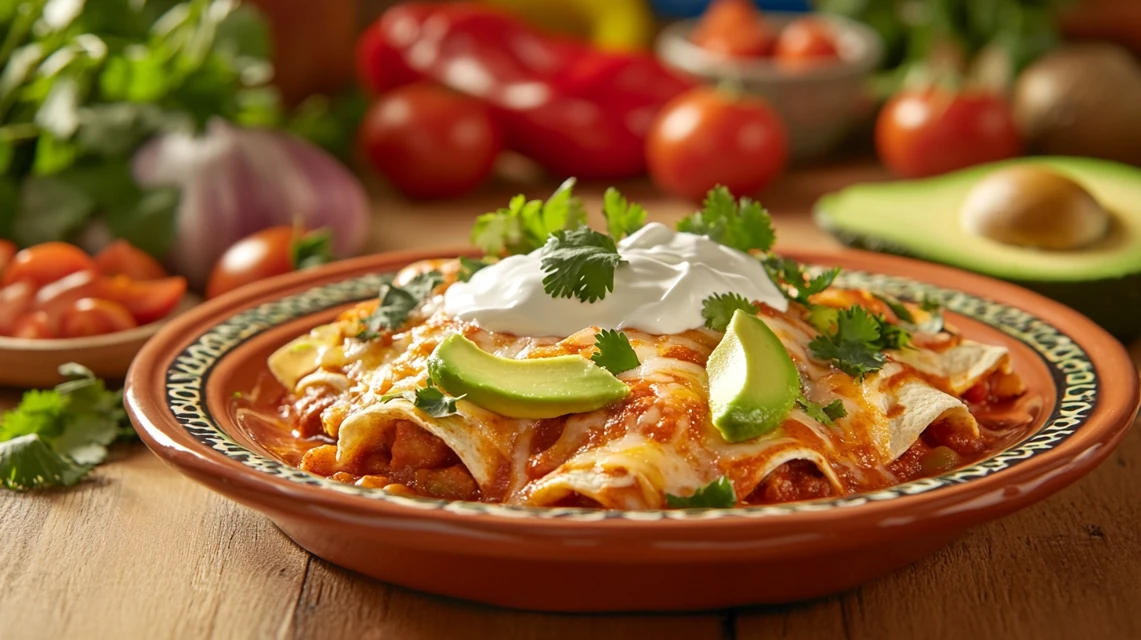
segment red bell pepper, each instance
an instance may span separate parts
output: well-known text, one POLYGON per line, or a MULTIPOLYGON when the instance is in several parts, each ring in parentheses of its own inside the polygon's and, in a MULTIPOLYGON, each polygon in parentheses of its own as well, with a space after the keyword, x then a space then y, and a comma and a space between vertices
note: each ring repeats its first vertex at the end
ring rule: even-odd
POLYGON ((670 72, 648 54, 601 52, 586 44, 542 33, 515 18, 483 6, 468 3, 399 5, 387 11, 363 36, 358 47, 358 63, 363 82, 378 93, 425 77, 481 99, 493 108, 503 126, 508 147, 528 156, 555 174, 590 179, 613 179, 639 175, 645 172, 644 142, 654 116, 666 102, 694 85, 670 72))

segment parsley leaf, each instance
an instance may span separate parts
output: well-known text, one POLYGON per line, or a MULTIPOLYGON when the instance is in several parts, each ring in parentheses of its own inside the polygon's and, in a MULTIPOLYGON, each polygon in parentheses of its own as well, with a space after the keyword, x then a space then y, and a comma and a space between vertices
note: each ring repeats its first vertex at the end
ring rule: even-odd
POLYGON ((909 343, 909 334, 902 328, 888 323, 882 316, 869 314, 861 305, 837 311, 834 331, 823 332, 809 343, 810 350, 815 357, 830 361, 842 371, 861 380, 867 373, 878 371, 886 361, 883 350, 905 348, 909 343))
POLYGON ((508 206, 478 217, 471 233, 471 242, 486 254, 496 256, 523 254, 531 252, 542 247, 550 235, 557 231, 577 228, 585 224, 586 215, 581 201, 573 195, 574 178, 564 182, 546 201, 528 200, 521 194, 513 197, 508 206))
POLYGON ((615 270, 623 261, 612 238, 587 227, 582 227, 569 231, 556 231, 543 247, 541 267, 546 275, 543 280, 544 290, 554 298, 577 298, 581 301, 593 303, 604 298, 606 294, 613 291, 615 270))
POLYGON ((381 290, 379 306, 363 321, 364 326, 357 335, 358 339, 364 340, 375 339, 381 330, 393 331, 403 326, 411 312, 426 300, 435 288, 443 283, 443 276, 439 271, 433 270, 416 275, 402 287, 391 284, 384 285, 381 290))
POLYGON ((625 333, 617 330, 603 330, 595 334, 597 352, 591 356, 591 361, 615 375, 636 368, 641 364, 625 333))
POLYGON ((723 294, 715 294, 704 299, 702 305, 702 316, 705 320, 705 326, 710 329, 718 331, 725 331, 735 312, 739 309, 753 315, 757 313, 755 305, 742 295, 735 293, 725 293, 723 294))
POLYGON ((726 187, 719 185, 709 191, 703 203, 703 209, 688 216, 678 223, 677 230, 707 236, 719 243, 746 252, 753 250, 769 251, 775 241, 775 233, 769 213, 758 203, 748 198, 735 201, 731 193, 726 187))
POLYGON ((780 258, 773 256, 764 261, 765 268, 772 280, 789 300, 797 302, 811 309, 813 305, 810 301, 810 297, 827 289, 834 281, 841 271, 837 266, 814 277, 810 277, 806 274, 803 266, 794 260, 787 258, 780 258))
POLYGON ((331 234, 327 227, 304 235, 294 240, 290 247, 291 264, 295 270, 304 270, 332 262, 331 234))
POLYGON ((834 426, 834 421, 847 415, 846 409, 841 399, 837 399, 825 406, 816 403, 809 400, 802 392, 796 400, 796 402, 810 417, 827 426, 834 426))
POLYGON ((464 256, 460 256, 459 261, 460 267, 457 274, 457 280, 461 282, 468 282, 474 274, 491 264, 486 258, 482 259, 477 259, 464 256))
POLYGON ((610 186, 605 192, 603 202, 603 214, 607 222, 608 233, 616 241, 636 231, 645 225, 646 213, 643 207, 636 203, 629 203, 625 197, 616 189, 610 186))
POLYGON ((691 496, 685 497, 676 496, 671 494, 666 494, 666 503, 669 508, 730 508, 736 504, 736 495, 733 487, 729 479, 724 476, 702 487, 697 488, 691 496))

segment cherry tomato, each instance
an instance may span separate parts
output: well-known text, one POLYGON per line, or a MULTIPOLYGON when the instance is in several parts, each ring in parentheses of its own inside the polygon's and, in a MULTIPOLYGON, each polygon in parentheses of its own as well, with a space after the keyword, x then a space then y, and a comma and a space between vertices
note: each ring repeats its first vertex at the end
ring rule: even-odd
POLYGON ((773 47, 774 37, 752 0, 715 0, 708 8, 691 32, 690 39, 693 43, 712 53, 727 57, 763 57, 769 55, 773 47))
POLYGON ((0 239, 0 276, 2 276, 6 268, 13 258, 18 249, 15 244, 6 240, 0 239))
POLYGON ((27 339, 49 339, 57 337, 47 314, 42 311, 33 311, 24 314, 17 319, 10 332, 12 337, 27 339))
POLYGON ((764 100, 755 96, 737 96, 713 88, 701 87, 683 94, 666 105, 658 115, 647 140, 647 159, 651 177, 660 188, 677 196, 700 201, 712 187, 722 184, 737 196, 753 195, 783 170, 788 158, 788 142, 783 123, 764 100))
POLYGON ((26 281, 19 281, 0 288, 0 335, 11 335, 11 331, 18 318, 31 309, 36 291, 33 285, 26 281))
POLYGON ((839 56, 832 32, 826 23, 816 18, 801 18, 790 23, 781 31, 774 48, 774 56, 783 67, 800 68, 836 60, 839 56))
POLYGON ((168 275, 160 263, 147 253, 135 247, 126 241, 120 239, 113 242, 95 255, 94 262, 96 270, 103 275, 108 276, 124 275, 136 280, 152 280, 164 278, 168 275))
POLYGON ((144 325, 168 316, 180 302, 187 289, 187 281, 181 276, 172 276, 156 280, 136 281, 123 275, 100 279, 99 293, 96 297, 118 303, 125 307, 139 325, 144 325))
POLYGON ((37 288, 76 272, 95 268, 91 258, 79 248, 63 242, 49 242, 26 248, 17 252, 4 272, 0 286, 4 286, 23 280, 29 281, 37 288))
POLYGON ((359 138, 363 150, 373 166, 404 194, 414 198, 443 198, 461 195, 474 189, 487 178, 502 147, 501 136, 489 110, 480 101, 432 84, 419 83, 399 88, 381 97, 371 106, 362 123, 359 138))
POLYGON ((932 88, 918 91, 906 91, 891 98, 884 106, 877 120, 875 134, 877 151, 882 162, 897 175, 909 178, 935 175, 978 164, 1017 156, 1021 153, 1022 143, 1007 103, 1001 96, 984 93, 954 93, 932 88))
POLYGON ((73 303, 62 315, 59 322, 59 336, 65 338, 84 337, 118 332, 137 327, 138 323, 126 307, 119 303, 107 300, 91 298, 81 298, 73 303))
POLYGON ((71 307, 76 300, 99 295, 102 289, 101 276, 93 270, 83 270, 66 276, 39 289, 35 295, 33 308, 38 311, 45 311, 53 327, 57 326, 60 318, 65 310, 71 307))
POLYGON ((295 240, 297 232, 293 227, 282 226, 265 229, 255 233, 239 241, 226 250, 213 268, 206 289, 207 298, 213 298, 244 285, 277 275, 288 273, 294 270, 291 253, 291 247, 295 240))

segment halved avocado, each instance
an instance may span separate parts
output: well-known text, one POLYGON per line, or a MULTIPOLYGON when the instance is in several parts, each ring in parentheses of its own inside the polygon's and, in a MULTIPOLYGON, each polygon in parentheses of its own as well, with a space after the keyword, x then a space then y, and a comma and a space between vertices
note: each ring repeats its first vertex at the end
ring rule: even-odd
POLYGON ((918 180, 855 185, 822 197, 815 205, 816 222, 848 246, 903 255, 938 262, 1014 282, 1079 310, 1120 338, 1127 339, 1141 335, 1141 168, 1106 161, 1066 157, 1032 157, 982 165, 941 176, 918 180), (1065 230, 1061 240, 1032 246, 1046 226, 1065 230), (1052 194, 1073 192, 1063 182, 1071 181, 1091 196, 1095 205, 1081 196, 1061 197, 1052 194), (1006 176, 1034 173, 1044 180, 1014 178, 1010 189, 994 188, 1006 176), (977 208, 990 192, 1004 193, 1011 201, 990 201, 984 213, 977 208), (1069 225, 1033 216, 1073 216, 1069 225), (979 217, 996 215, 994 225, 979 224, 979 217), (1012 233, 1009 221, 1023 225, 1024 234, 1012 233), (1098 206, 1108 214, 1108 224, 1099 223, 1098 206), (1059 202, 1056 210, 1043 209, 1043 202, 1059 202), (1023 211, 997 221, 997 217, 1018 208, 1023 211), (1038 189, 1049 189, 1047 197, 1038 189))

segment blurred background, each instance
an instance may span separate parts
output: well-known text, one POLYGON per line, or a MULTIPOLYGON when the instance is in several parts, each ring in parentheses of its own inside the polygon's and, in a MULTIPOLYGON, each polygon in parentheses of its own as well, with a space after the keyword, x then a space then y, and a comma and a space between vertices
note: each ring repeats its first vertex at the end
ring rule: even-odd
MULTIPOLYGON (((474 217, 504 205, 517 192, 541 198, 572 176, 589 206, 613 183, 663 221, 691 211, 715 183, 760 200, 775 214, 783 245, 851 245, 898 251, 897 242, 878 242, 819 212, 827 194, 861 184, 919 180, 1011 158, 1040 155, 1105 159, 1123 171, 1056 168, 1082 197, 1136 188, 1141 203, 1141 186, 1132 167, 1141 163, 1141 3, 1136 0, 766 0, 486 0, 444 3, 365 0, 9 0, 0 3, 0 272, 16 250, 59 241, 96 255, 118 239, 152 257, 204 296, 284 270, 360 253, 465 244, 474 217), (239 241, 270 228, 291 228, 275 246, 277 262, 253 265, 216 288, 210 282, 224 254, 239 241), (297 244, 311 239, 307 261, 296 260, 297 244), (1110 187, 1087 177, 1113 174, 1110 187)), ((1061 248, 1023 234, 980 231, 996 242, 1062 252, 1111 245, 1138 253, 1134 240, 1102 236, 1133 233, 1121 216, 1141 218, 1114 208, 1117 224, 1081 209, 1028 214, 1030 234, 1061 219, 1061 248)), ((1111 277, 1138 276, 1113 290, 1122 304, 1141 304, 1141 266, 1111 277)), ((916 233, 922 233, 937 196, 914 198, 916 233)), ((1070 186, 1032 180, 1028 190, 1059 200, 1070 186)), ((1052 290, 1050 281, 1037 287, 1082 309, 1082 301, 1052 290)), ((0 316, 0 334, 13 334, 13 319, 0 316)))

